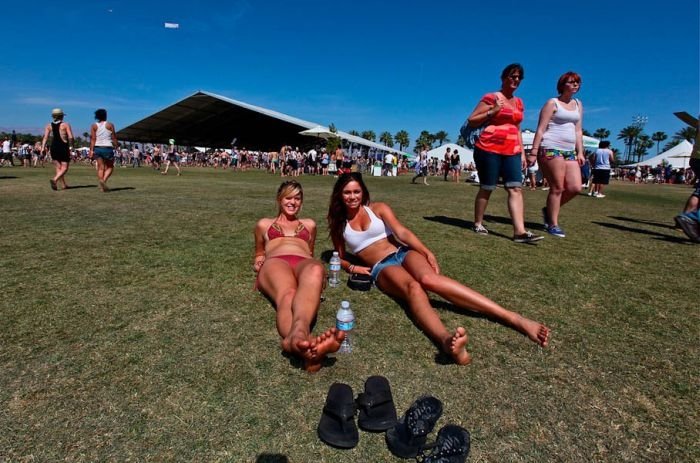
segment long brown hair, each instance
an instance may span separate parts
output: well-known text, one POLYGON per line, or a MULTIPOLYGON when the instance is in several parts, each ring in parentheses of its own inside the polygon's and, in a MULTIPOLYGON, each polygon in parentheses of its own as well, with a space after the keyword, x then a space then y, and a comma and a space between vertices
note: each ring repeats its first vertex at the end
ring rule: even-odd
POLYGON ((370 194, 364 182, 360 173, 347 173, 341 175, 336 182, 331 195, 327 219, 330 237, 335 245, 339 245, 344 242, 343 233, 347 220, 347 211, 343 199, 342 192, 346 185, 353 181, 357 182, 362 190, 362 205, 366 205, 370 203, 370 194))

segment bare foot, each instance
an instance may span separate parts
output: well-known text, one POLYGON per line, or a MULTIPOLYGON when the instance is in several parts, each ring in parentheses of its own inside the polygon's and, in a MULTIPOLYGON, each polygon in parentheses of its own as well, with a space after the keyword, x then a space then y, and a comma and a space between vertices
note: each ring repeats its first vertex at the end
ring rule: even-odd
POLYGON ((313 360, 316 356, 316 353, 314 347, 316 343, 316 339, 310 336, 306 336, 298 332, 296 333, 291 333, 287 338, 282 340, 282 348, 287 352, 299 357, 303 360, 305 365, 307 361, 313 360))
POLYGON ((520 315, 520 319, 518 329, 521 333, 527 336, 528 338, 542 347, 547 347, 549 342, 550 334, 550 329, 541 323, 528 319, 520 315))
POLYGON ((304 357, 305 363, 304 367, 306 371, 313 372, 320 370, 322 360, 326 357, 327 354, 335 352, 339 349, 342 342, 345 337, 345 332, 337 330, 336 328, 331 328, 320 335, 313 340, 310 347, 311 354, 308 358, 304 357))
POLYGON ((463 327, 458 327, 455 331, 454 335, 449 339, 445 346, 446 353, 450 355, 458 365, 468 365, 471 361, 471 355, 467 352, 466 347, 468 341, 468 337, 466 331, 463 327))

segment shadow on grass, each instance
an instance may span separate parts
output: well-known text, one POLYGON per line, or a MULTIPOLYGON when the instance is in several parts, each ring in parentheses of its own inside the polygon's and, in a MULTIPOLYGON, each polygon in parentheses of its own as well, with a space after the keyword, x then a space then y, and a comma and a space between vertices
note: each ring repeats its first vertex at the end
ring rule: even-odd
POLYGON ((471 229, 473 226, 473 222, 462 219, 444 216, 424 216, 423 219, 426 220, 465 229, 471 229))
MULTIPOLYGON (((475 222, 462 219, 444 216, 423 216, 424 220, 431 221, 464 229, 471 230, 475 222)), ((484 215, 484 222, 489 222, 510 225, 512 224, 510 217, 504 217, 488 215, 484 215)), ((526 222, 525 225, 527 229, 544 229, 543 225, 531 222, 526 222)), ((489 229, 489 235, 495 236, 511 240, 511 236, 501 233, 489 229)), ((529 244, 536 244, 534 243, 526 243, 529 244)))
POLYGON ((97 185, 92 184, 90 185, 73 185, 69 186, 66 188, 65 189, 73 190, 77 189, 92 188, 97 188, 97 185))
POLYGON ((287 456, 280 454, 276 454, 264 453, 257 456, 255 463, 288 463, 289 461, 287 456))
MULTIPOLYGON (((299 357, 283 351, 281 351, 282 356, 288 359, 291 366, 295 368, 303 370, 304 368, 303 360, 299 357)), ((321 362, 321 368, 325 368, 332 367, 338 360, 334 357, 330 357, 329 355, 336 355, 337 353, 331 353, 324 357, 321 362)))
POLYGON ((622 225, 612 223, 602 222, 593 221, 592 223, 600 226, 626 232, 631 232, 640 234, 653 236, 655 240, 656 239, 677 243, 683 243, 690 242, 690 240, 683 238, 678 237, 643 229, 629 227, 622 225))
POLYGON ((7 176, 0 176, 0 179, 16 179, 19 177, 13 176, 9 176, 9 175, 7 176))
MULTIPOLYGON (((493 222, 508 225, 512 225, 512 221, 510 217, 503 217, 499 216, 485 215, 483 219, 487 222, 493 222)), ((524 224, 526 228, 531 229, 535 229, 544 230, 544 226, 542 223, 530 222, 526 221, 524 224)), ((490 234, 492 233, 490 230, 490 234)))
POLYGON ((661 223, 653 221, 643 220, 619 216, 607 216, 610 218, 622 221, 626 221, 636 223, 650 225, 668 229, 672 230, 676 228, 675 226, 667 223, 661 223))
POLYGON ((129 190, 135 190, 135 188, 133 187, 119 187, 117 188, 108 188, 110 189, 106 192, 115 192, 129 190))

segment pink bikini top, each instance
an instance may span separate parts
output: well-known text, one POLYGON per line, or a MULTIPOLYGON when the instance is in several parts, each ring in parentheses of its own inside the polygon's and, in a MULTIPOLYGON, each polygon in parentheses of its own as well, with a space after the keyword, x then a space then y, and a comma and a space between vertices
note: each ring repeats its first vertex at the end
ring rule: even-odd
POLYGON ((305 241, 305 242, 309 243, 311 239, 311 235, 305 226, 300 222, 296 228, 293 235, 286 235, 280 226, 274 221, 270 226, 267 231, 268 240, 273 240, 279 238, 287 237, 298 238, 305 241))

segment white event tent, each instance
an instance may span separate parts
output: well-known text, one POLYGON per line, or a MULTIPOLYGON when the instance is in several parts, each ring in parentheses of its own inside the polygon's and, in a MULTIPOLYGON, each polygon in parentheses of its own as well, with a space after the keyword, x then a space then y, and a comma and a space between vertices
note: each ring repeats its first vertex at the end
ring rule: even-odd
POLYGON ((428 158, 435 157, 442 161, 447 148, 450 148, 451 152, 457 150, 460 157, 460 162, 463 166, 472 162, 473 162, 473 152, 470 148, 463 147, 453 143, 448 143, 428 151, 428 158))
MULTIPOLYGON (((593 150, 598 149, 600 140, 589 136, 583 135, 583 141, 584 149, 593 150)), ((527 148, 531 147, 535 137, 535 133, 527 130, 522 132, 523 145, 527 148)))
POLYGON ((628 164, 622 167, 627 167, 648 166, 655 167, 663 163, 670 164, 674 169, 687 168, 689 163, 689 159, 693 148, 692 144, 684 139, 681 143, 651 158, 632 164, 628 164))

